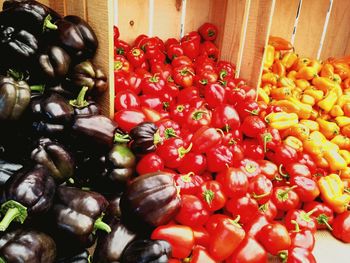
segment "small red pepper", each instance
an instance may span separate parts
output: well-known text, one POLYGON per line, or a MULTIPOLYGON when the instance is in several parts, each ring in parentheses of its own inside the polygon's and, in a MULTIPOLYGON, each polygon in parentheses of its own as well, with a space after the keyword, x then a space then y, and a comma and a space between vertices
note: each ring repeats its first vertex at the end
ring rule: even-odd
POLYGON ((311 218, 312 213, 316 210, 312 210, 308 212, 303 211, 305 210, 297 209, 293 209, 288 211, 285 217, 285 225, 288 230, 294 230, 295 228, 295 224, 298 224, 299 228, 302 230, 306 229, 312 231, 310 232, 315 233, 317 229, 315 220, 312 216, 311 218))
POLYGON ((199 30, 198 31, 201 36, 204 40, 210 41, 214 41, 217 37, 218 31, 218 29, 214 24, 210 23, 205 23, 197 29, 199 30))

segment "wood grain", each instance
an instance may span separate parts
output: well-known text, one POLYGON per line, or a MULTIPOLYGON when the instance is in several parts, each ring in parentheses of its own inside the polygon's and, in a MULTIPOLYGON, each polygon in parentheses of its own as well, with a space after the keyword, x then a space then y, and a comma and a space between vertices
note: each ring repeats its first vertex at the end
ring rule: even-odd
POLYGON ((275 8, 272 23, 270 34, 274 36, 277 36, 282 37, 290 41, 293 33, 294 25, 296 18, 298 7, 300 0, 288 0, 290 1, 282 0, 276 0, 275 8))
MULTIPOLYGON (((84 0, 65 0, 66 4, 65 3, 66 13, 68 15, 75 15, 84 18, 86 21, 87 17, 87 2, 93 3, 98 1, 84 0)), ((106 12, 104 10, 100 10, 99 15, 103 16, 102 12, 106 12)), ((102 1, 100 2, 104 2, 106 1, 102 1)))
POLYGON ((180 27, 181 9, 177 8, 175 0, 168 1, 160 0, 154 0, 154 10, 153 31, 154 35, 159 37, 165 40, 168 38, 173 37, 177 38, 180 37, 180 27))
MULTIPOLYGON (((225 52, 222 51, 223 44, 223 41, 225 33, 227 14, 228 6, 229 2, 230 4, 234 3, 233 1, 223 0, 218 0, 216 1, 211 1, 211 3, 209 13, 209 21, 218 27, 218 32, 219 32, 216 40, 215 41, 221 53, 221 58, 225 52)), ((227 21, 231 21, 232 17, 230 17, 227 21)), ((235 13, 235 8, 234 11, 235 13)))
POLYGON ((121 39, 122 39, 130 43, 140 34, 148 34, 148 26, 149 20, 148 16, 149 8, 149 2, 146 0, 119 0, 118 13, 118 27, 120 31, 121 39))
POLYGON ((86 8, 87 12, 87 20, 94 30, 96 34, 99 41, 99 47, 96 55, 94 59, 94 62, 97 66, 102 68, 107 75, 109 84, 109 91, 106 91, 98 100, 101 110, 104 115, 112 117, 114 113, 114 80, 113 57, 113 2, 108 0, 104 1, 94 1, 88 0, 86 8))
POLYGON ((251 0, 249 12, 249 17, 245 43, 243 47, 241 44, 240 48, 243 52, 242 60, 242 64, 236 66, 240 66, 240 77, 245 78, 252 87, 257 88, 259 85, 260 77, 262 72, 263 60, 263 55, 264 49, 267 44, 272 18, 274 8, 275 0, 251 0))
POLYGON ((204 23, 209 21, 210 8, 211 4, 211 0, 187 0, 186 13, 185 25, 184 30, 185 30, 185 34, 191 31, 196 30, 204 23))
POLYGON ((325 59, 331 56, 334 57, 341 57, 350 54, 350 11, 350 1, 338 0, 333 0, 333 5, 328 26, 326 35, 321 54, 321 59, 325 59))
POLYGON ((65 16, 66 14, 66 0, 49 0, 49 4, 50 8, 51 8, 60 14, 60 15, 65 16))
POLYGON ((316 58, 317 54, 320 44, 321 37, 328 8, 329 8, 329 0, 307 0, 302 3, 299 19, 298 27, 296 32, 294 45, 296 50, 301 56, 305 56, 313 58, 316 58))

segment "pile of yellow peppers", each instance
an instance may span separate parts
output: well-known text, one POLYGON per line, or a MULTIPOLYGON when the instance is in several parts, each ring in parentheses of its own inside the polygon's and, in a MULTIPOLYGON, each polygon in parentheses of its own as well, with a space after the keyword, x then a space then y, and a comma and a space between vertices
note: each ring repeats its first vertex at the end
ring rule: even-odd
POLYGON ((286 40, 276 37, 270 37, 268 46, 265 51, 264 68, 260 88, 258 88, 258 100, 269 105, 279 106, 285 112, 279 113, 271 113, 264 118, 271 126, 279 130, 286 143, 298 150, 305 151, 312 156, 319 167, 326 168, 332 172, 340 175, 341 179, 350 182, 350 137, 350 57, 339 59, 330 58, 323 62, 318 60, 305 57, 300 57, 295 53, 291 44, 286 40))

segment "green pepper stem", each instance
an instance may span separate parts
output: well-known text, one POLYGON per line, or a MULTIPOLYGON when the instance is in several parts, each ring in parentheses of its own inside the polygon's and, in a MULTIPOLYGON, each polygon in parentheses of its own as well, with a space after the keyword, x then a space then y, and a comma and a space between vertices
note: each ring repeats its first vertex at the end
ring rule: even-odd
POLYGON ((37 84, 39 85, 34 85, 30 86, 31 91, 37 91, 41 93, 44 93, 45 87, 45 85, 43 84, 37 84))
POLYGON ((101 217, 97 219, 94 224, 94 228, 95 232, 97 230, 101 230, 106 232, 109 233, 111 232, 111 229, 109 225, 102 221, 102 218, 104 217, 101 217))
POLYGON ((300 227, 297 221, 295 220, 291 220, 291 223, 295 225, 295 230, 292 231, 295 232, 297 233, 301 231, 300 227))
POLYGON ((88 87, 86 86, 84 86, 80 91, 76 99, 72 100, 69 101, 70 105, 77 108, 83 108, 88 106, 89 104, 85 99, 86 92, 88 91, 88 87))
POLYGON ((131 139, 129 135, 127 134, 124 135, 119 133, 116 133, 114 136, 114 142, 119 143, 128 143, 130 140, 131 139))
POLYGON ((6 262, 1 256, 0 259, 0 263, 6 263, 6 262))
POLYGON ((18 208, 12 208, 8 209, 5 215, 0 223, 0 231, 5 231, 14 219, 16 219, 19 215, 20 217, 20 212, 18 208))
POLYGON ((57 30, 58 28, 58 26, 52 23, 51 20, 52 19, 51 15, 47 15, 44 21, 43 26, 43 31, 47 30, 45 29, 53 30, 57 30))

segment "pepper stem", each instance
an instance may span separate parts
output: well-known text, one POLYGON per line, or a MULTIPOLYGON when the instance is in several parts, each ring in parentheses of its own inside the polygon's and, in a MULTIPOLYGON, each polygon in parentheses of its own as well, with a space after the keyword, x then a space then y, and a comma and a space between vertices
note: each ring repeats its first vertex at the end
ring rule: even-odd
POLYGON ((297 233, 301 231, 300 228, 300 227, 297 221, 295 220, 291 220, 291 223, 295 225, 295 230, 293 230, 293 232, 297 232, 297 233))
POLYGON ((95 221, 94 226, 94 232, 98 230, 101 230, 106 232, 109 233, 111 232, 111 229, 109 225, 102 221, 104 214, 102 214, 101 217, 100 217, 95 221))
POLYGON ((130 140, 131 139, 129 135, 127 134, 116 133, 114 136, 114 142, 119 143, 128 143, 130 140))
POLYGON ((69 101, 70 105, 77 108, 83 108, 88 106, 89 104, 85 99, 86 92, 88 91, 88 87, 86 86, 84 86, 79 93, 76 99, 72 100, 69 101))
POLYGON ((253 194, 253 198, 255 199, 259 199, 269 196, 271 192, 265 192, 265 193, 258 195, 254 193, 253 194))
POLYGON ((329 219, 328 219, 327 215, 323 214, 321 214, 316 218, 318 219, 316 219, 319 224, 323 224, 326 225, 327 228, 331 231, 333 231, 333 228, 332 227, 328 222, 329 219))
POLYGON ((278 170, 280 175, 285 178, 289 178, 289 174, 288 173, 284 173, 283 170, 283 164, 281 164, 280 166, 279 164, 278 170))
POLYGON ((182 146, 178 149, 178 153, 180 158, 183 158, 186 154, 190 152, 192 148, 192 143, 189 143, 191 144, 187 147, 189 148, 185 148, 182 146))
POLYGON ((45 88, 45 84, 37 84, 39 85, 34 85, 30 86, 31 91, 37 91, 41 93, 44 93, 45 88))
POLYGON ((6 263, 6 262, 1 256, 0 259, 0 263, 6 263))
POLYGON ((57 30, 58 28, 58 26, 52 23, 51 20, 52 19, 51 15, 47 15, 44 21, 43 26, 43 32, 47 30, 47 29, 50 30, 57 30))
POLYGON ((10 200, 1 205, 0 212, 1 214, 5 214, 0 223, 0 231, 5 231, 11 223, 13 221, 23 224, 25 220, 27 217, 27 208, 21 204, 13 200, 10 200))

